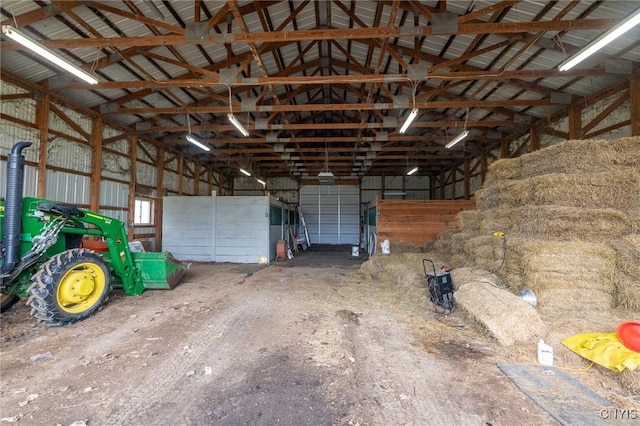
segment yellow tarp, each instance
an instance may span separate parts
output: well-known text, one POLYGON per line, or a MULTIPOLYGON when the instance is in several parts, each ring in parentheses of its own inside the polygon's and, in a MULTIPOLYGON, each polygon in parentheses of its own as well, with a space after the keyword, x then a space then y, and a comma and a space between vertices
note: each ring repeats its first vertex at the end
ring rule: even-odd
POLYGON ((640 364, 640 353, 628 349, 619 339, 616 333, 586 333, 573 336, 563 340, 562 342, 566 347, 585 358, 597 364, 616 372, 620 372, 627 368, 633 372, 640 364))

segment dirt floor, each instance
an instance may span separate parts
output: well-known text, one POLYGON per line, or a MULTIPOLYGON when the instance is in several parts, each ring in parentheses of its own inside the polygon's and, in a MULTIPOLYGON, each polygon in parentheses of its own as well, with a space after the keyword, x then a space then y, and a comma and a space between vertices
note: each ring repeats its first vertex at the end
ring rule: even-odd
POLYGON ((457 312, 447 317, 436 315, 422 290, 386 285, 365 279, 357 271, 363 259, 352 258, 350 253, 314 252, 268 266, 224 264, 194 264, 174 291, 148 291, 136 298, 115 289, 108 304, 95 317, 67 327, 51 328, 36 324, 23 302, 2 316, 0 399, 2 421, 25 425, 235 425, 519 425, 558 424, 525 396, 495 367, 498 361, 513 361, 516 357, 469 329, 457 312))

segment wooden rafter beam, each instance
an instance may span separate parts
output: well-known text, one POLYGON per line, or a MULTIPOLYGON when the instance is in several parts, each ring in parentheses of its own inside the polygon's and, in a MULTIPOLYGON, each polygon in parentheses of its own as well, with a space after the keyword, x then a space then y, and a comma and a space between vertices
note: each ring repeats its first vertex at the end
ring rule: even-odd
MULTIPOLYGON (((284 40, 293 41, 333 40, 338 39, 350 40, 359 39, 379 39, 424 36, 432 35, 431 26, 395 28, 395 27, 311 30, 285 31, 278 31, 262 33, 213 34, 199 39, 189 39, 184 35, 174 35, 112 38, 63 39, 41 41, 44 46, 54 49, 149 46, 216 44, 239 43, 257 43, 276 42, 284 40)), ((457 32, 447 32, 439 35, 470 34, 510 34, 528 32, 574 30, 609 29, 620 22, 616 19, 588 19, 586 20, 570 20, 526 22, 467 23, 459 25, 457 32)), ((0 45, 1 50, 23 50, 20 44, 10 41, 2 41, 0 45)))
MULTIPOLYGON (((420 109, 434 109, 458 107, 480 108, 503 107, 541 106, 550 105, 549 99, 514 99, 512 100, 490 100, 480 101, 474 100, 450 101, 416 102, 416 107, 420 109)), ((374 110, 388 110, 396 108, 393 103, 379 103, 357 104, 315 104, 293 105, 287 104, 263 106, 256 106, 255 112, 307 111, 351 111, 374 110)), ((228 106, 208 106, 204 107, 176 107, 120 108, 111 112, 105 112, 104 115, 119 114, 160 114, 164 115, 171 114, 198 113, 225 114, 229 111, 228 106)))
MULTIPOLYGON (((444 120, 440 121, 416 121, 412 124, 412 128, 464 127, 466 125, 469 127, 519 127, 511 120, 470 120, 466 122, 461 120, 444 120)), ((380 122, 376 123, 358 123, 354 122, 336 123, 318 123, 311 122, 307 123, 291 123, 286 126, 286 130, 305 130, 312 129, 316 130, 359 129, 364 129, 381 130, 385 129, 384 124, 380 122)), ((136 131, 137 134, 164 132, 189 132, 189 126, 153 126, 148 129, 136 131)), ((204 124, 198 126, 196 131, 212 131, 217 132, 234 131, 236 128, 228 124, 204 124)), ((271 125, 265 130, 274 131, 283 129, 282 124, 271 125)), ((397 120, 396 124, 398 127, 402 124, 402 120, 397 120)), ((113 137, 117 140, 125 137, 125 135, 113 137)))

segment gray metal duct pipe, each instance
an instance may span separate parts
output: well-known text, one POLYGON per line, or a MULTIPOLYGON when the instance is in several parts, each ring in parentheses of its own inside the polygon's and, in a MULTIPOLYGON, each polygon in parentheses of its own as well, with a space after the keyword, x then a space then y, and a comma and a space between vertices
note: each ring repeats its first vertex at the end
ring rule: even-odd
POLYGON ((24 166, 25 160, 22 154, 22 150, 32 145, 32 142, 18 142, 13 147, 7 159, 7 170, 6 193, 3 232, 3 245, 4 249, 2 271, 4 273, 9 273, 20 259, 19 249, 20 245, 22 205, 24 184, 24 166))

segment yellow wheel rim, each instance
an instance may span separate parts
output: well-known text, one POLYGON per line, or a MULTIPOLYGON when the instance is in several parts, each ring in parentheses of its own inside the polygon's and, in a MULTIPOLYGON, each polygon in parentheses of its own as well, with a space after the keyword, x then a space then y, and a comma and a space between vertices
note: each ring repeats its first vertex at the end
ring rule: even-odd
POLYGON ((69 313, 80 313, 89 309, 98 303, 104 291, 106 283, 106 277, 104 271, 98 264, 92 263, 80 263, 65 273, 60 282, 57 292, 57 300, 62 310, 69 313))

